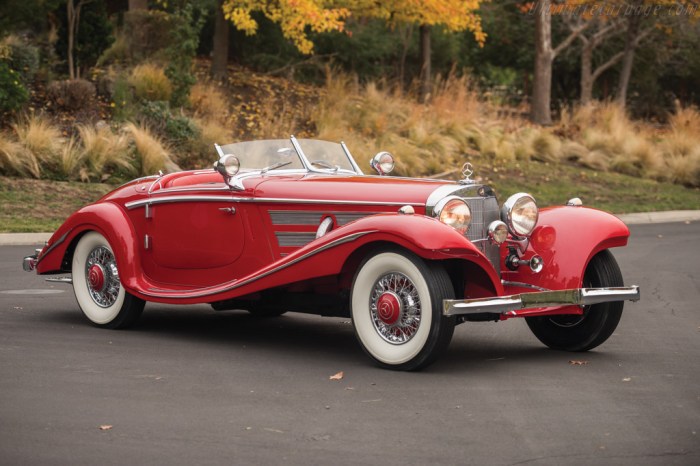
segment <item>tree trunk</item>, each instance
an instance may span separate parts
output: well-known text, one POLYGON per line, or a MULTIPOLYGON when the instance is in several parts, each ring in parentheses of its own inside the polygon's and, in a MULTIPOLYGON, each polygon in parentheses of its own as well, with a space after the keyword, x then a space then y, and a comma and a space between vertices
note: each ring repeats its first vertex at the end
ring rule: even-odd
POLYGON ((133 11, 139 9, 148 9, 148 0, 128 0, 128 9, 129 11, 133 11))
POLYGON ((67 9, 68 34, 67 55, 69 77, 71 80, 75 79, 74 62, 74 58, 73 54, 75 34, 75 6, 72 0, 68 0, 66 5, 67 9))
POLYGON ((531 110, 531 117, 534 122, 541 125, 552 125, 551 112, 551 99, 552 67, 554 56, 551 40, 551 27, 550 0, 543 0, 537 3, 535 14, 535 58, 534 77, 531 110))
POLYGON ((229 27, 229 21, 225 18, 222 6, 223 0, 219 0, 217 4, 215 21, 215 25, 213 41, 213 47, 211 73, 212 77, 219 80, 225 79, 227 73, 228 53, 229 27))
POLYGON ((640 29, 640 17, 636 15, 632 15, 628 20, 628 26, 625 46, 622 67, 620 73, 616 99, 617 103, 624 108, 626 104, 626 99, 633 66, 633 62, 637 45, 639 31, 640 29))
POLYGON ((420 25, 420 59, 421 63, 420 84, 420 97, 422 102, 427 102, 430 98, 432 84, 431 71, 431 37, 430 26, 426 25, 420 25))
POLYGON ((585 105, 591 102, 594 82, 593 80, 592 65, 593 45, 592 41, 584 41, 584 45, 581 52, 581 80, 580 84, 581 88, 580 101, 581 105, 585 105))

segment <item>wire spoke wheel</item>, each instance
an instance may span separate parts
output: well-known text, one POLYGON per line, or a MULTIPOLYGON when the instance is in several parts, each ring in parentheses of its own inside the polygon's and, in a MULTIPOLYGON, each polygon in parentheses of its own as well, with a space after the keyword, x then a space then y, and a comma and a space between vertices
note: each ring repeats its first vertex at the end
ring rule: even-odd
POLYGON ((370 311, 374 326, 379 335, 388 342, 394 344, 401 344, 407 342, 416 334, 421 322, 421 302, 416 287, 406 275, 394 272, 383 276, 375 283, 370 298, 370 311))
POLYGON ((350 300, 352 320, 357 338, 364 351, 381 367, 398 370, 418 370, 432 363, 448 346, 454 330, 455 318, 442 316, 442 302, 455 296, 448 274, 440 264, 425 261, 407 251, 388 249, 368 256, 358 268, 352 286, 350 300))
POLYGON ((120 289, 120 284, 118 271, 115 259, 111 251, 103 246, 99 246, 91 251, 86 262, 85 270, 87 287, 91 297, 98 306, 106 308, 114 304, 118 297, 120 289))
POLYGON ((121 284, 116 258, 114 252, 106 238, 97 232, 88 232, 81 237, 77 244, 73 255, 72 266, 73 289, 79 305, 85 316, 96 326, 115 329, 128 327, 134 324, 141 314, 143 310, 145 302, 127 292, 121 284))

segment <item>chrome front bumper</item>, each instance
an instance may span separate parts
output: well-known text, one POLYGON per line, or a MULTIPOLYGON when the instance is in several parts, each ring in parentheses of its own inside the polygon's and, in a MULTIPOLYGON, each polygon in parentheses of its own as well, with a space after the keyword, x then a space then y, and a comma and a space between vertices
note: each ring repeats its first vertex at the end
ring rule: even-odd
POLYGON ((546 291, 488 298, 457 300, 443 300, 443 314, 447 316, 489 313, 509 315, 515 315, 514 311, 528 309, 577 305, 581 306, 616 301, 638 301, 640 297, 640 291, 638 285, 628 287, 602 288, 588 288, 546 291))

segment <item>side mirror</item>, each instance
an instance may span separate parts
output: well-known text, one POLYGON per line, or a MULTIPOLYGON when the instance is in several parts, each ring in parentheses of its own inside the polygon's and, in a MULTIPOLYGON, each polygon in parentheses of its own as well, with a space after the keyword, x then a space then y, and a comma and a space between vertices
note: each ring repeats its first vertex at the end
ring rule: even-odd
POLYGON ((216 162, 214 167, 217 172, 221 174, 227 184, 233 188, 237 189, 241 189, 240 183, 235 183, 233 180, 235 176, 240 170, 240 162, 238 158, 232 154, 225 154, 216 162))
POLYGON ((370 166, 380 175, 385 175, 393 171, 395 164, 394 159, 391 153, 385 151, 381 151, 374 156, 370 161, 370 166))

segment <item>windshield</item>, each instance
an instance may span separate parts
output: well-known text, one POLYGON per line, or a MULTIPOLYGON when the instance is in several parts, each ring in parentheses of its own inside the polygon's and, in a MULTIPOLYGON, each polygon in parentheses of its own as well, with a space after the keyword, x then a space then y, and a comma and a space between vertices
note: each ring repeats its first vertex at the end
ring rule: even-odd
POLYGON ((305 169, 327 173, 342 170, 356 172, 353 163, 341 144, 326 141, 307 139, 292 139, 262 140, 236 143, 221 146, 222 154, 233 154, 239 159, 241 171, 271 170, 301 170, 305 169), (298 143, 301 153, 295 148, 294 142, 298 143))

